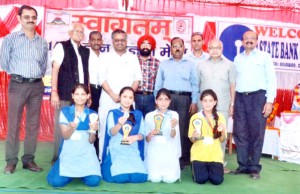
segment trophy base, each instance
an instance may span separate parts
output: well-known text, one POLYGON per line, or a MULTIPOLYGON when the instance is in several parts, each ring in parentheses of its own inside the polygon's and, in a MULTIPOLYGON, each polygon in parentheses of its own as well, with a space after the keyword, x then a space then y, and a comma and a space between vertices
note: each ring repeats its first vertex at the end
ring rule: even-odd
POLYGON ((87 132, 92 134, 96 134, 96 131, 94 130, 90 130, 92 129, 88 130, 87 132))
POLYGON ((202 136, 198 137, 193 138, 196 140, 203 140, 205 138, 202 136))
POLYGON ((161 131, 160 131, 155 134, 153 135, 158 136, 162 136, 163 135, 161 131))
POLYGON ((122 140, 120 144, 123 145, 130 145, 129 141, 125 140, 122 140))

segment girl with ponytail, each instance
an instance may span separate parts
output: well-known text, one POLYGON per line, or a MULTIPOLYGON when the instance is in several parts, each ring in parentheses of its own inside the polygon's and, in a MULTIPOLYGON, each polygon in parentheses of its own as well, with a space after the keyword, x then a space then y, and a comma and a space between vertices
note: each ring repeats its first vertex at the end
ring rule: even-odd
POLYGON ((223 154, 221 146, 221 143, 225 141, 227 132, 226 131, 226 124, 224 116, 222 114, 218 113, 216 109, 218 100, 217 96, 213 90, 209 89, 203 91, 200 97, 200 99, 203 109, 199 112, 195 114, 191 117, 188 134, 188 136, 193 144, 191 150, 191 162, 194 182, 199 184, 203 184, 209 180, 212 184, 217 185, 221 184, 224 180, 223 161, 223 154))

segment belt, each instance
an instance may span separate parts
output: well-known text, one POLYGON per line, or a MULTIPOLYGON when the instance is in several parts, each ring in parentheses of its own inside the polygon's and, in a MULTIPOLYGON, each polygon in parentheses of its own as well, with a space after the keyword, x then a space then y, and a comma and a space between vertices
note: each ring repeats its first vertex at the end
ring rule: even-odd
POLYGON ((12 73, 11 78, 12 80, 19 83, 30 83, 39 82, 43 79, 41 78, 25 78, 19 75, 13 74, 12 73))
POLYGON ((97 89, 101 89, 101 86, 96 84, 90 84, 90 86, 97 89))
POLYGON ((192 93, 190 92, 178 91, 174 91, 170 90, 171 95, 172 94, 181 95, 187 96, 191 96, 192 93))
POLYGON ((147 91, 137 91, 134 93, 138 94, 143 95, 153 95, 153 92, 147 91))
POLYGON ((238 92, 238 93, 248 96, 248 95, 252 95, 262 93, 267 91, 261 89, 260 90, 249 92, 238 92))

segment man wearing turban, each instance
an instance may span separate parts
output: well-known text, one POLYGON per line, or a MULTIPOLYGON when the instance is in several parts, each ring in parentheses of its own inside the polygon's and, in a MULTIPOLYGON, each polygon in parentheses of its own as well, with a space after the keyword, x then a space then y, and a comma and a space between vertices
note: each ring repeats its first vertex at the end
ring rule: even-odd
POLYGON ((136 92, 136 98, 135 103, 136 109, 140 110, 143 114, 144 117, 149 112, 153 111, 155 108, 155 102, 153 93, 155 81, 160 61, 152 56, 151 57, 151 53, 154 49, 155 51, 156 43, 156 42, 154 38, 150 35, 144 35, 139 38, 137 44, 137 48, 138 46, 139 53, 138 57, 142 73, 142 80, 136 92))

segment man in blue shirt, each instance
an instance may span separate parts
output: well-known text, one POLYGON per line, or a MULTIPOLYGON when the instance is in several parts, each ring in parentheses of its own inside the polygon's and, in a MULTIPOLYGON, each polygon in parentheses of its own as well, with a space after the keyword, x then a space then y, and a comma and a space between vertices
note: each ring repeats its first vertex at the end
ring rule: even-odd
POLYGON ((190 163, 190 151, 191 143, 188 137, 189 114, 193 114, 197 112, 197 102, 199 99, 199 82, 197 74, 197 70, 195 64, 191 61, 183 57, 184 52, 185 48, 184 46, 184 42, 180 37, 176 37, 171 40, 171 51, 172 57, 162 62, 159 67, 156 79, 155 88, 154 92, 156 96, 156 94, 159 89, 164 88, 170 90, 171 96, 171 100, 170 109, 176 111, 179 115, 180 137, 181 139, 182 155, 180 159, 180 164, 182 169, 190 163))
POLYGON ((20 125, 24 107, 26 107, 26 133, 24 141, 24 154, 22 157, 23 168, 31 171, 38 172, 43 170, 34 161, 38 132, 39 132, 41 107, 44 90, 42 79, 46 71, 47 63, 47 55, 48 51, 47 42, 35 32, 35 29, 37 21, 37 11, 32 7, 24 5, 19 9, 17 18, 21 25, 21 30, 10 34, 5 37, 3 41, 0 58, 0 62, 2 69, 12 76, 11 77, 8 88, 8 126, 5 150, 5 159, 7 164, 4 170, 5 175, 14 173, 18 162, 19 142, 20 125))
POLYGON ((249 174, 252 179, 256 180, 260 178, 261 165, 259 163, 262 151, 266 122, 267 118, 272 111, 272 106, 274 99, 276 96, 276 89, 277 85, 276 76, 271 56, 267 53, 259 50, 256 47, 258 43, 258 37, 256 33, 252 31, 246 31, 243 36, 242 43, 245 51, 235 57, 234 64, 237 74, 236 87, 236 91, 234 107, 234 120, 233 135, 236 146, 237 158, 239 166, 232 174, 249 174))

